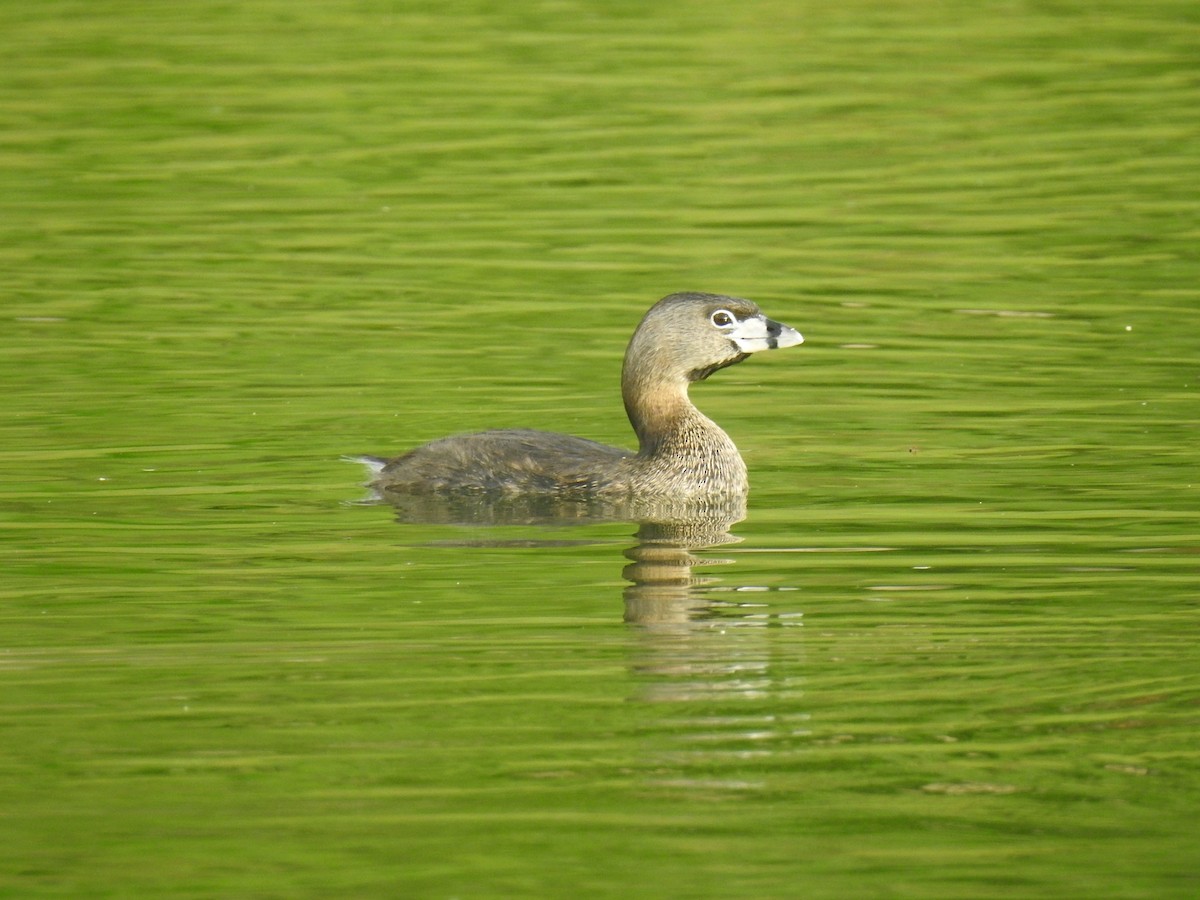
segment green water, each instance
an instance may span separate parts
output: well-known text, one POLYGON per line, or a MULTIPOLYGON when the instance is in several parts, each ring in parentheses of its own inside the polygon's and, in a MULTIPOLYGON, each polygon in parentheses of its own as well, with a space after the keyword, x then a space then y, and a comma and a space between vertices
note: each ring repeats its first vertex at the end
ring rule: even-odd
POLYGON ((0 99, 0 896, 1192 898, 1199 889, 1200 623, 1200 9, 1193 2, 486 3, 47 3, 3 6, 0 99), (487 526, 399 522, 387 506, 356 505, 361 474, 339 455, 395 452, 448 432, 506 425, 548 428, 630 445, 617 391, 620 356, 633 325, 653 299, 682 288, 743 294, 806 334, 807 343, 718 373, 693 396, 738 441, 752 474, 751 506, 732 543, 677 550, 635 537, 636 523, 487 526))

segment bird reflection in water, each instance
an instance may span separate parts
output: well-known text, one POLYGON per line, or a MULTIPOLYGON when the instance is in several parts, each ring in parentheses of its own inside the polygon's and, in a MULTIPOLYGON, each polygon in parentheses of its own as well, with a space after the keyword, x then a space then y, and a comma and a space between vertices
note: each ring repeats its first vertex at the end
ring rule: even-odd
MULTIPOLYGON (((697 569, 730 564, 732 559, 699 555, 695 552, 741 542, 729 529, 747 516, 744 496, 674 502, 661 498, 568 498, 540 495, 497 496, 482 494, 412 494, 373 491, 362 503, 390 505, 401 523, 426 525, 559 527, 618 522, 636 523, 635 544, 623 552, 628 561, 621 574, 631 584, 624 590, 625 622, 658 629, 702 624, 714 607, 747 607, 751 604, 715 603, 712 598, 718 578, 696 573, 697 569)), ((492 532, 485 538, 453 542, 458 545, 545 547, 592 543, 587 539, 497 539, 492 532)))
MULTIPOLYGON (((772 608, 756 586, 726 584, 712 569, 735 562, 720 556, 719 548, 741 542, 729 530, 747 514, 745 498, 700 502, 567 500, 543 496, 489 497, 474 495, 409 495, 387 492, 366 502, 390 504, 400 521, 408 524, 494 526, 567 526, 620 521, 637 523, 636 541, 624 551, 624 621, 635 628, 628 667, 638 686, 634 699, 644 703, 682 704, 682 717, 656 718, 649 732, 660 732, 666 746, 687 745, 684 769, 705 762, 708 753, 775 754, 807 732, 807 715, 797 708, 801 696, 795 643, 781 627, 800 624, 800 612, 772 608), (695 718, 696 702, 704 702, 705 715, 695 718)), ((586 539, 496 539, 493 531, 484 539, 454 542, 458 545, 549 547, 593 542, 586 539)), ((682 783, 690 783, 690 776, 681 771, 682 783)))
MULTIPOLYGON (((426 525, 558 527, 617 522, 637 523, 636 543, 623 553, 629 561, 621 574, 630 584, 624 592, 626 622, 649 627, 684 626, 702 616, 713 604, 706 588, 720 579, 695 573, 695 569, 732 563, 730 559, 700 556, 693 552, 741 542, 729 529, 747 516, 744 496, 699 500, 566 498, 541 495, 494 496, 483 494, 412 494, 372 491, 362 504, 389 504, 401 523, 426 525)), ((555 546, 590 543, 586 540, 534 539, 503 540, 491 536, 455 544, 479 546, 555 546)))

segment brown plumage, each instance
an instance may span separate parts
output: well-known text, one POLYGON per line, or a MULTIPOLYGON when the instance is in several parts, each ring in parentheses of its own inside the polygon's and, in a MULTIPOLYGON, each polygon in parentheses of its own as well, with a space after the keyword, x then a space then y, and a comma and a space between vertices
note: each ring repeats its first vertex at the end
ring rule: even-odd
POLYGON ((797 331, 766 318, 752 301, 706 293, 679 293, 663 298, 648 311, 634 333, 626 353, 622 373, 622 392, 625 408, 640 444, 637 453, 568 435, 530 430, 494 430, 448 437, 428 443, 390 461, 371 457, 359 458, 373 469, 375 490, 416 494, 463 492, 601 497, 666 497, 681 499, 745 495, 748 485, 745 465, 729 436, 690 402, 687 386, 760 350, 792 346, 803 342, 797 331))

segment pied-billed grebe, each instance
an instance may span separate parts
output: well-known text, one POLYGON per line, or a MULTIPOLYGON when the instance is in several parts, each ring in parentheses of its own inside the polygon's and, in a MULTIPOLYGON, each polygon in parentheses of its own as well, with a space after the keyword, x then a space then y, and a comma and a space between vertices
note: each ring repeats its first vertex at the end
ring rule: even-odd
POLYGON ((360 457, 375 473, 371 488, 381 491, 419 494, 465 492, 602 497, 632 496, 689 499, 746 494, 748 473, 731 438, 688 400, 688 385, 762 350, 796 346, 804 340, 796 330, 766 318, 752 301, 707 293, 676 293, 663 298, 646 313, 628 345, 622 372, 622 392, 625 408, 640 443, 637 453, 568 435, 530 430, 493 430, 444 438, 424 445, 390 461, 372 457, 360 457))

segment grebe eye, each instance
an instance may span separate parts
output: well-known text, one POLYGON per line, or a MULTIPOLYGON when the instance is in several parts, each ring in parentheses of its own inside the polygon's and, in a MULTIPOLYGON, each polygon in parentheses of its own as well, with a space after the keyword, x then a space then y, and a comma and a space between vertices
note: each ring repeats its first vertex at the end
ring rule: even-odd
POLYGON ((713 325, 719 328, 725 328, 736 324, 736 318, 728 310, 720 309, 711 314, 710 320, 713 325))

